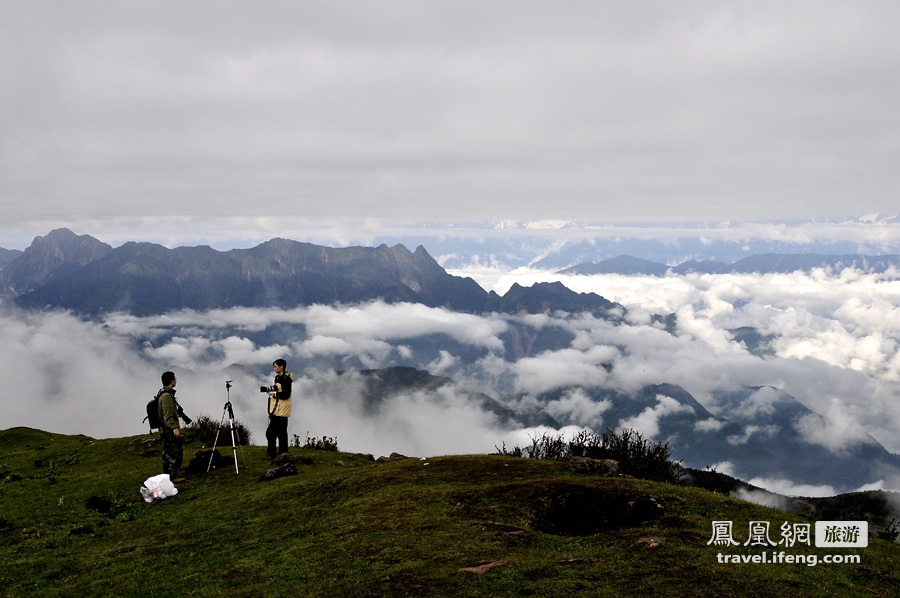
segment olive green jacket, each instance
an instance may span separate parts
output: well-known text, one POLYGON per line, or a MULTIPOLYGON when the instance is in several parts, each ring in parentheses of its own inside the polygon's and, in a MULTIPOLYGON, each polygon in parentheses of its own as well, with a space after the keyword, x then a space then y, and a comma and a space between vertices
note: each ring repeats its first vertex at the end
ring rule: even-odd
POLYGON ((160 421, 162 422, 161 433, 170 433, 174 430, 180 428, 177 408, 175 402, 175 389, 162 388, 158 394, 158 406, 160 421))

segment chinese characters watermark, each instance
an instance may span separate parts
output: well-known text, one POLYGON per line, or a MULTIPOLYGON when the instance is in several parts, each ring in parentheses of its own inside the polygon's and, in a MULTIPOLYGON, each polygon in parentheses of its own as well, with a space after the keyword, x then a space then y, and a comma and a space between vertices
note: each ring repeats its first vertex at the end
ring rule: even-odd
POLYGON ((809 566, 815 566, 820 563, 834 564, 843 563, 860 563, 860 555, 846 555, 788 554, 782 549, 798 547, 837 548, 864 548, 868 546, 868 523, 864 521, 823 521, 813 524, 784 522, 777 528, 773 528, 771 521, 752 520, 748 522, 746 540, 742 542, 735 539, 733 521, 712 521, 712 533, 707 545, 723 547, 742 547, 781 548, 781 550, 765 550, 756 554, 729 554, 720 552, 716 555, 718 563, 739 564, 805 564, 809 566))

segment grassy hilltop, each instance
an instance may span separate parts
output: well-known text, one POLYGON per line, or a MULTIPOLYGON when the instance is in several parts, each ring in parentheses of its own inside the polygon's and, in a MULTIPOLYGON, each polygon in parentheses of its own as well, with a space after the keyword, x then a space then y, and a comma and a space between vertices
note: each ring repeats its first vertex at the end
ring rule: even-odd
MULTIPOLYGON (((757 555, 761 547, 711 547, 712 521, 734 521, 734 539, 744 544, 750 520, 770 521, 776 542, 781 524, 813 521, 699 489, 623 477, 605 478, 569 471, 563 463, 494 455, 449 456, 378 464, 362 455, 293 448, 293 456, 305 458, 296 475, 261 482, 269 466, 262 447, 244 447, 240 475, 229 467, 189 476, 175 497, 147 505, 138 491, 144 480, 160 472, 159 446, 148 436, 99 440, 18 428, 0 431, 0 595, 7 596, 569 596, 894 596, 900 592, 900 545, 873 538, 866 549, 769 548, 792 555, 818 554, 820 564, 720 564, 716 553, 757 555), (825 555, 860 555, 859 564, 822 564, 825 555)), ((200 447, 196 440, 185 447, 185 465, 200 447)))

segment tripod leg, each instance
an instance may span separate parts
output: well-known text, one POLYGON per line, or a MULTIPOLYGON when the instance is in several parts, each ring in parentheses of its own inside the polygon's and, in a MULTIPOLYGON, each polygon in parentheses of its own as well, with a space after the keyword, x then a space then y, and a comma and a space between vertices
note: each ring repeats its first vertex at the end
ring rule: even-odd
POLYGON ((239 430, 238 428, 233 429, 234 438, 236 439, 236 443, 239 448, 241 455, 241 461, 246 467, 246 462, 243 451, 239 430))
POLYGON ((236 474, 239 474, 237 454, 237 446, 235 440, 235 433, 234 424, 233 420, 230 420, 231 430, 231 436, 233 451, 233 455, 235 463, 236 474))
POLYGON ((223 413, 223 415, 217 428, 216 436, 214 442, 211 452, 210 461, 208 465, 207 474, 210 471, 215 452, 215 450, 222 425, 224 421, 227 410, 227 406, 223 413))

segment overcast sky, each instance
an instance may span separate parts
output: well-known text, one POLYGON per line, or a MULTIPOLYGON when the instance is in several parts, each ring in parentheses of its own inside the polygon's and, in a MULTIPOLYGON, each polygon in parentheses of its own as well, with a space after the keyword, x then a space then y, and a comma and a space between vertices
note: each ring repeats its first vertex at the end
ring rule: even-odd
POLYGON ((59 225, 102 238, 147 238, 169 243, 232 237, 303 237, 303 231, 332 227, 361 231, 402 223, 504 219, 609 222, 652 220, 769 220, 896 212, 900 174, 899 4, 890 1, 616 2, 447 1, 197 2, 57 2, 0 0, 0 247, 20 248, 59 225))

